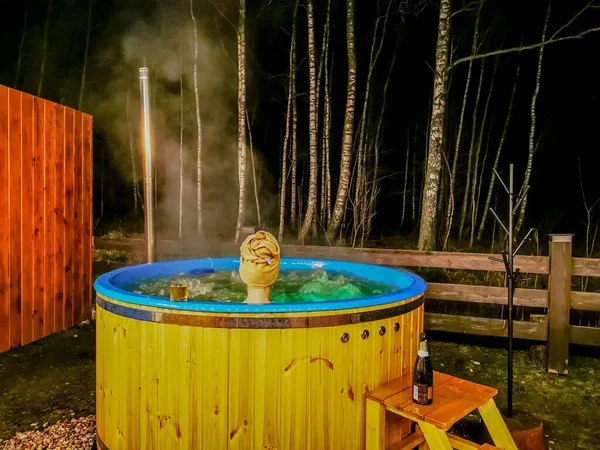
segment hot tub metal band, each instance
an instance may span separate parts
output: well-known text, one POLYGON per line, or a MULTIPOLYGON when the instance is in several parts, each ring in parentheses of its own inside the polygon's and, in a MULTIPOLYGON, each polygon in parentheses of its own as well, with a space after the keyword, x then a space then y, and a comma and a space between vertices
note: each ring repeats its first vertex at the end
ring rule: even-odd
POLYGON ((327 316, 293 317, 275 317, 271 318, 257 317, 207 316, 196 314, 173 313, 144 310, 113 303, 97 295, 96 302, 98 307, 117 315, 141 321, 209 328, 275 329, 280 328, 313 328, 346 325, 375 321, 406 314, 420 307, 424 302, 424 297, 420 296, 407 303, 384 309, 327 316))

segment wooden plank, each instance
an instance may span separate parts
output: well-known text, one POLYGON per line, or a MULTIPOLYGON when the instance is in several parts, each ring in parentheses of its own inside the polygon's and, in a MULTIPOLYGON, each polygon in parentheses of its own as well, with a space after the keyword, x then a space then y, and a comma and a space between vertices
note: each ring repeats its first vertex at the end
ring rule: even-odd
POLYGON ((410 416, 411 420, 418 419, 422 419, 424 415, 435 407, 437 408, 457 395, 456 388, 446 389, 446 386, 454 382, 455 377, 449 376, 443 378, 439 372, 434 371, 434 386, 436 398, 436 404, 428 405, 424 406, 418 405, 411 406, 413 402, 412 397, 412 391, 410 387, 399 392, 394 395, 387 398, 384 402, 387 409, 398 413, 406 413, 410 416), (417 409, 422 407, 422 410, 417 409))
MULTIPOLYGON (((404 376, 393 380, 387 384, 378 387, 372 391, 366 394, 366 398, 382 403, 387 399, 405 390, 410 390, 412 383, 412 377, 404 376)), ((449 381, 452 377, 449 375, 435 371, 434 374, 434 386, 439 386, 449 381)))
POLYGON ((9 226, 9 171, 8 132, 9 128, 8 123, 8 89, 0 84, 0 352, 10 349, 9 328, 10 308, 9 310, 10 295, 9 282, 10 284, 9 266, 10 268, 9 255, 10 241, 8 232, 9 226))
POLYGON ((31 245, 31 239, 34 223, 32 186, 33 132, 33 97, 22 92, 22 171, 21 176, 22 180, 21 223, 21 234, 22 238, 20 251, 22 256, 21 265, 21 344, 25 345, 33 341, 33 251, 31 245))
POLYGON ((9 187, 9 208, 10 262, 10 346, 15 347, 21 344, 21 243, 21 136, 21 92, 9 88, 9 168, 10 172, 9 187))
POLYGON ((73 307, 74 325, 80 324, 82 320, 83 303, 84 299, 83 292, 82 274, 83 270, 83 252, 82 239, 83 235, 82 230, 83 223, 82 219, 82 160, 83 156, 82 127, 82 114, 78 111, 74 111, 74 118, 73 177, 74 188, 73 189, 73 228, 74 232, 73 251, 73 264, 72 268, 74 285, 73 290, 73 307))
MULTIPOLYGON (((493 271, 504 272, 504 266, 500 263, 490 260, 490 256, 501 259, 501 255, 457 252, 425 252, 413 250, 389 249, 366 249, 339 247, 282 245, 282 256, 287 257, 306 257, 359 262, 393 266, 420 267, 432 267, 452 269, 493 271)), ((192 242, 179 243, 173 240, 159 240, 157 246, 158 250, 166 253, 195 254, 206 255, 206 247, 200 243, 192 242)), ((515 256, 515 268, 520 268, 522 273, 543 274, 548 274, 548 257, 542 256, 515 256)), ((115 240, 96 238, 96 247, 100 249, 134 251, 144 251, 144 241, 139 239, 115 240)), ((233 256, 239 252, 239 245, 227 243, 219 244, 211 244, 211 249, 219 251, 225 256, 233 256)))
POLYGON ((446 430, 450 429, 457 421, 462 419, 474 410, 485 404, 498 393, 496 389, 472 383, 474 384, 465 388, 459 397, 455 398, 452 402, 441 406, 425 416, 425 421, 446 430))
MULTIPOLYGON (((504 271, 503 264, 489 259, 490 257, 501 258, 499 254, 492 255, 475 253, 451 252, 429 252, 412 250, 390 249, 366 249, 338 247, 282 245, 282 256, 300 256, 319 258, 336 259, 394 266, 421 267, 434 267, 452 269, 481 270, 490 271, 504 271)), ((533 273, 548 274, 548 257, 539 256, 516 256, 514 263, 516 268, 520 268, 522 273, 533 273)))
POLYGON ((457 436, 450 433, 446 433, 449 439, 453 448, 457 450, 472 450, 481 449, 480 445, 467 440, 457 436))
MULTIPOLYGON (((386 442, 386 436, 385 432, 386 424, 386 408, 380 403, 374 400, 366 399, 366 450, 385 450, 386 442)), ((412 448, 420 443, 418 442, 411 447, 406 448, 412 448)))
POLYGON ((591 276, 600 277, 600 259, 596 258, 572 258, 571 262, 572 274, 574 276, 591 276))
POLYGON ((491 399, 486 403, 478 408, 481 416, 486 425, 487 429, 493 440, 495 445, 506 450, 517 450, 515 443, 493 399, 491 399))
POLYGON ((570 339, 571 343, 575 344, 593 346, 600 346, 600 328, 576 326, 570 325, 570 339))
POLYGON ((44 117, 45 101, 38 97, 34 97, 34 126, 33 171, 33 190, 34 200, 33 211, 34 215, 33 244, 33 281, 34 285, 33 336, 34 340, 42 338, 44 334, 44 238, 45 231, 44 218, 44 130, 45 124, 44 117))
POLYGON ((92 295, 92 256, 91 252, 92 242, 92 226, 93 222, 92 211, 92 184, 93 174, 92 163, 93 159, 92 154, 92 117, 83 113, 83 153, 82 174, 83 196, 82 200, 83 208, 83 236, 82 240, 83 244, 83 293, 84 297, 83 312, 83 319, 87 320, 91 317, 92 295))
MULTIPOLYGON (((507 320, 465 316, 449 315, 433 313, 425 313, 425 329, 432 331, 444 331, 458 333, 489 336, 508 337, 507 320)), ((521 321, 514 321, 514 337, 521 339, 539 340, 541 341, 546 340, 548 335, 547 324, 521 321)))
POLYGON ((571 309, 591 311, 600 311, 600 293, 587 292, 571 291, 571 309))
POLYGON ((56 123, 55 144, 54 167, 54 180, 55 209, 53 215, 54 241, 54 330, 60 330, 64 329, 64 303, 65 299, 64 284, 64 272, 63 268, 64 260, 64 156, 65 128, 65 108, 61 105, 55 104, 56 123))
POLYGON ((54 193, 54 171, 56 119, 56 112, 53 104, 47 101, 45 109, 44 148, 45 148, 44 169, 44 223, 45 227, 44 240, 44 333, 45 336, 52 334, 55 330, 54 325, 55 320, 54 313, 54 307, 55 303, 54 292, 54 222, 53 218, 55 205, 54 193))
POLYGON ((446 432, 430 424, 424 422, 418 421, 418 423, 426 439, 428 445, 431 450, 452 450, 452 447, 446 432))
POLYGON ((73 276, 74 245, 73 244, 74 235, 73 218, 74 214, 73 207, 74 197, 73 193, 74 187, 74 121, 74 111, 69 108, 65 108, 65 143, 64 170, 63 174, 65 188, 64 197, 65 220, 64 233, 64 264, 63 262, 65 300, 63 318, 65 328, 71 328, 74 324, 73 309, 74 295, 73 291, 74 287, 73 276))
MULTIPOLYGON (((476 285, 466 285, 443 283, 428 283, 425 295, 426 299, 459 301, 506 305, 507 303, 507 288, 503 287, 484 286, 476 285)), ((519 306, 544 307, 548 307, 548 291, 539 289, 526 289, 518 288, 515 290, 514 305, 519 306)))
POLYGON ((388 450, 412 450, 419 445, 423 443, 425 439, 421 431, 417 430, 399 442, 389 447, 388 450))
POLYGON ((551 270, 548 285, 549 294, 548 327, 548 372, 563 374, 568 373, 569 346, 569 323, 571 300, 570 292, 571 284, 571 277, 572 235, 552 235, 550 245, 550 264, 551 270))

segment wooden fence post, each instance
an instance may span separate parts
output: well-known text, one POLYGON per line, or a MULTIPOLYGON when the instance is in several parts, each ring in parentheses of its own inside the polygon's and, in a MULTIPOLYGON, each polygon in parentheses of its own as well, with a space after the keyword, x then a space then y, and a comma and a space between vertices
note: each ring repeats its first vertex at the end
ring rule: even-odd
POLYGON ((549 292, 549 303, 548 320, 549 324, 548 337, 548 372, 558 374, 568 374, 570 329, 571 283, 572 265, 571 261, 572 253, 572 234, 555 234, 551 236, 549 255, 550 259, 548 288, 549 292))

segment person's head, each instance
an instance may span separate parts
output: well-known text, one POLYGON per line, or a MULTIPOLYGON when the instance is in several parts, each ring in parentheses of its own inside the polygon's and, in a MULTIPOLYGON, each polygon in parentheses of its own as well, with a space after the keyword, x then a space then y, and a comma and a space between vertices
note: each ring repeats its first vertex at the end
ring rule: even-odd
POLYGON ((245 302, 254 303, 266 303, 270 302, 269 296, 270 288, 278 278, 280 266, 280 248, 278 243, 274 236, 270 233, 265 231, 260 231, 247 237, 241 245, 240 250, 241 254, 240 259, 240 276, 242 280, 248 287, 248 297, 245 302))

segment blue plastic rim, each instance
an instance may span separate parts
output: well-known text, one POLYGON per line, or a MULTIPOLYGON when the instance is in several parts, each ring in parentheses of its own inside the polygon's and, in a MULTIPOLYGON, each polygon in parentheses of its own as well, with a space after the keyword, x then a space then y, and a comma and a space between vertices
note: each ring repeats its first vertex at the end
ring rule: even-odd
POLYGON ((107 298, 134 305, 190 311, 218 313, 279 313, 325 311, 362 308, 393 303, 422 295, 427 287, 425 282, 421 277, 404 270, 375 265, 349 262, 303 258, 281 258, 281 271, 322 269, 327 271, 342 272, 369 280, 395 286, 396 290, 385 294, 345 300, 335 300, 316 302, 254 304, 218 302, 191 301, 185 302, 173 302, 168 298, 144 295, 121 289, 125 285, 143 278, 161 277, 185 274, 199 274, 222 270, 234 270, 239 268, 239 258, 205 258, 199 259, 172 261, 131 266, 115 270, 102 275, 93 283, 96 293, 107 298))

